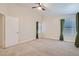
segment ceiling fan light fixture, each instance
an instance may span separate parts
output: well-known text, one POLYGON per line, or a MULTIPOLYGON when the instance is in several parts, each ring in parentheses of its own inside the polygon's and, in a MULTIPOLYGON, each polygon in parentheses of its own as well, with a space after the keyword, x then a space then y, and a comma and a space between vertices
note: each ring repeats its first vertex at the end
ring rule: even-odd
POLYGON ((38 10, 42 10, 42 8, 40 7, 38 7, 38 10))

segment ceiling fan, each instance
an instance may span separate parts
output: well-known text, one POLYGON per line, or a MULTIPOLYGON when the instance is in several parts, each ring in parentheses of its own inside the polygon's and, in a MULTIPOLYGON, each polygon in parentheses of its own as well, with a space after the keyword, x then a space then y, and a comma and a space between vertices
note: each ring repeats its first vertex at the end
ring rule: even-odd
POLYGON ((35 3, 38 5, 33 7, 32 8, 32 9, 37 8, 37 9, 45 11, 44 5, 40 3, 35 3))

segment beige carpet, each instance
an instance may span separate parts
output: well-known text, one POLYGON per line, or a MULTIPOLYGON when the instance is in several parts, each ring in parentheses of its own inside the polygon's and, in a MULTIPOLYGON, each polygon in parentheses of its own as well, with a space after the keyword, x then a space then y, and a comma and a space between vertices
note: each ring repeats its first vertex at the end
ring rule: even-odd
POLYGON ((17 45, 9 48, 4 49, 0 49, 0 55, 8 56, 6 55, 13 56, 61 56, 59 55, 63 56, 67 55, 68 56, 73 56, 77 55, 75 56, 79 55, 79 48, 77 48, 73 45, 75 44, 70 42, 66 42, 62 41, 64 42, 55 40, 49 39, 38 39, 28 42, 17 45))

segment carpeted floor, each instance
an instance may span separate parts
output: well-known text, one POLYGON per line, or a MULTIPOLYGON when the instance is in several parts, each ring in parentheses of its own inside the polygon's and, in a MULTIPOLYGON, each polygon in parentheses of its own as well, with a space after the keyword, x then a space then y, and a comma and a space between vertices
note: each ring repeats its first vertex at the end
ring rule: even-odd
POLYGON ((0 49, 0 55, 5 56, 79 56, 79 48, 77 48, 73 45, 75 44, 70 42, 59 41, 51 39, 38 39, 28 42, 23 43, 15 46, 4 49, 0 49))

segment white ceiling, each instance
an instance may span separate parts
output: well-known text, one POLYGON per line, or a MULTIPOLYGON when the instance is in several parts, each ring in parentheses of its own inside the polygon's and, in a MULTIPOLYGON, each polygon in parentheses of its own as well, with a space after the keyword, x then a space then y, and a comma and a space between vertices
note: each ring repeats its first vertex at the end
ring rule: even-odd
POLYGON ((44 11, 45 16, 46 15, 59 15, 62 14, 60 15, 65 14, 74 14, 79 11, 79 4, 77 3, 46 3, 42 4, 46 7, 46 11, 44 11))
MULTIPOLYGON (((46 8, 46 10, 42 12, 44 15, 57 15, 70 14, 77 14, 75 13, 79 12, 79 3, 42 3, 46 8)), ((21 3, 23 4, 19 3, 17 4, 12 4, 15 5, 22 5, 27 7, 28 5, 31 9, 32 7, 38 5, 35 3, 21 3)), ((10 4, 3 4, 6 5, 12 5, 10 4)), ((38 9, 33 9, 33 10, 37 10, 38 9)), ((1 4, 0 3, 0 5, 1 5, 1 4)), ((40 10, 38 10, 38 11, 39 11, 40 10)))

